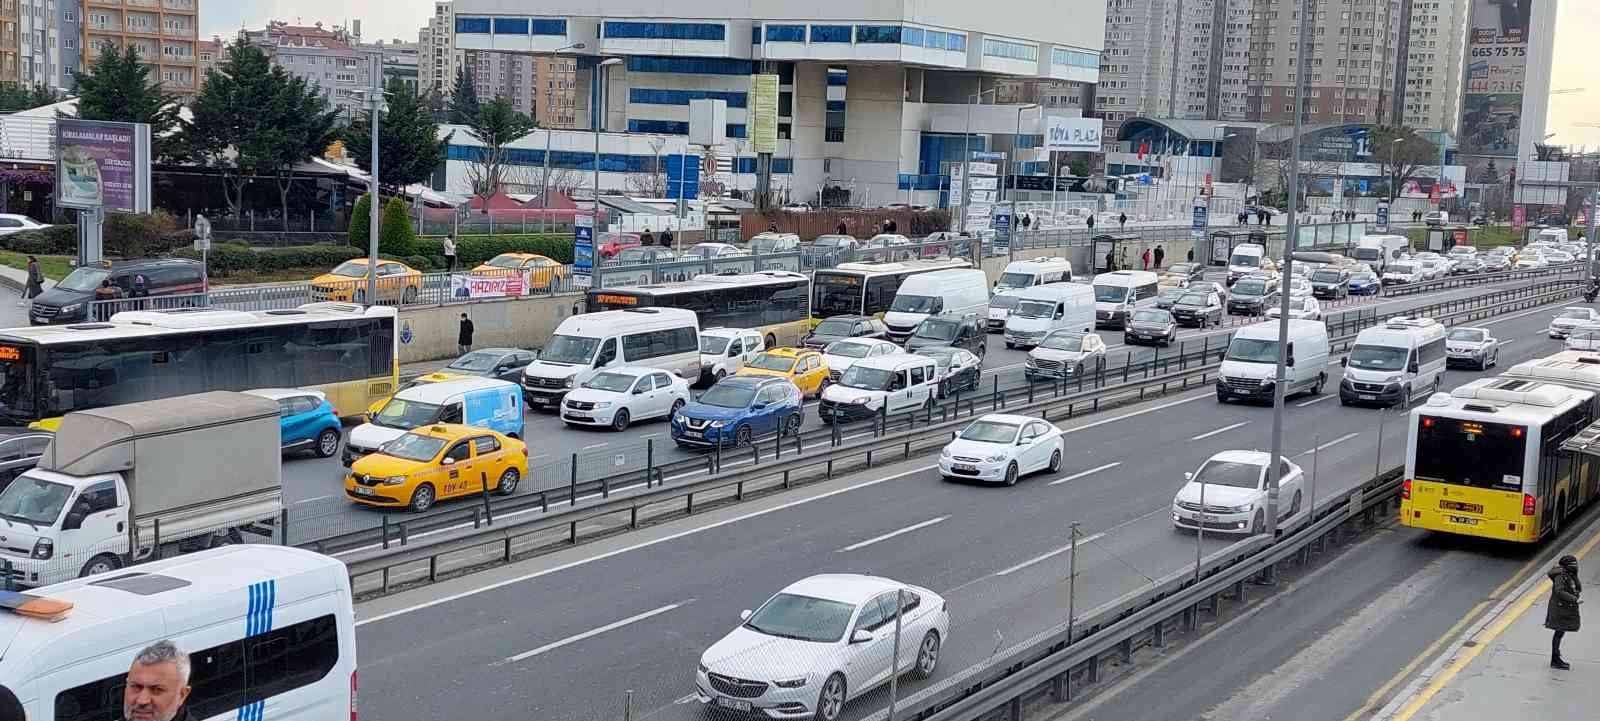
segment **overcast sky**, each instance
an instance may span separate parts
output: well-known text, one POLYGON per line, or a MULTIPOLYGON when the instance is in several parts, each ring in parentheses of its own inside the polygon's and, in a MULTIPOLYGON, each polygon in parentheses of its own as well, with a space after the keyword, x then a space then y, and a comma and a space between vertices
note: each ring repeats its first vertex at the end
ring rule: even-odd
MULTIPOLYGON (((366 39, 391 38, 413 41, 434 7, 432 0, 251 0, 247 2, 210 0, 202 5, 202 37, 215 35, 232 36, 241 26, 262 27, 270 18, 310 24, 320 20, 326 25, 343 24, 354 18, 361 18, 366 39)), ((1563 0, 1559 6, 1552 89, 1587 88, 1583 92, 1554 95, 1550 101, 1550 114, 1546 133, 1554 133, 1551 143, 1600 148, 1600 128, 1578 128, 1574 123, 1600 122, 1600 56, 1590 44, 1600 37, 1600 3, 1595 0, 1563 0)), ((529 0, 530 8, 536 5, 536 0, 529 0)))

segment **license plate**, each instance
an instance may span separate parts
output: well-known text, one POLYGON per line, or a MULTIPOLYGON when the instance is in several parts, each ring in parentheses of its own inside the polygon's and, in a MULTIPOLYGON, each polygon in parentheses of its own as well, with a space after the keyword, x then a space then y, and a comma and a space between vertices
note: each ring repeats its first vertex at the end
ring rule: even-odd
POLYGON ((1376 400, 1376 396, 1368 394, 1359 394, 1358 397, 1359 400, 1376 400))
POLYGON ((570 418, 576 420, 591 420, 590 416, 586 414, 573 412, 570 412, 566 414, 570 418))
POLYGON ((1451 522, 1463 525, 1478 525, 1479 519, 1451 515, 1447 517, 1451 522))
POLYGON ((748 712, 752 710, 752 703, 744 700, 716 697, 715 702, 718 707, 743 712, 748 712))
POLYGON ((1447 510, 1452 510, 1476 513, 1483 513, 1483 507, 1479 504, 1475 504, 1443 500, 1439 502, 1441 508, 1447 510))
POLYGON ((699 438, 705 435, 704 431, 685 430, 683 433, 685 436, 690 437, 699 438))
POLYGON ((357 486, 354 490, 357 495, 366 496, 373 496, 375 492, 372 488, 360 486, 357 486))
POLYGON ((976 472, 978 469, 974 466, 963 464, 952 464, 952 470, 971 472, 976 472))

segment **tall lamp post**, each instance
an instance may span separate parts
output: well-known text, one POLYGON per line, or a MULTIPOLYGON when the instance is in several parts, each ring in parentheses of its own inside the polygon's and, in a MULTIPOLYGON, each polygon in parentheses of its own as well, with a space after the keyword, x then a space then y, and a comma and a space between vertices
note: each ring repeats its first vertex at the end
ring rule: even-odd
POLYGON ((958 225, 958 232, 965 232, 968 199, 971 193, 972 180, 970 176, 970 169, 971 153, 970 149, 972 116, 972 106, 979 103, 984 95, 996 93, 999 88, 992 88, 969 96, 962 164, 962 173, 961 214, 958 225))
MULTIPOLYGON (((1017 156, 1020 149, 1021 128, 1023 111, 1038 109, 1042 118, 1043 107, 1036 102, 1017 106, 1016 130, 1013 139, 1013 146, 1011 155, 1007 162, 1009 170, 1006 174, 1008 177, 1016 174, 1017 156)), ((1009 192, 1003 197, 1007 200, 1012 200, 1014 210, 1015 202, 1013 198, 1014 192, 1009 192)), ((1015 211, 1012 216, 1015 217, 1015 211)))
POLYGON ((601 154, 601 129, 604 123, 604 114, 603 99, 604 85, 602 77, 607 67, 618 65, 624 62, 619 58, 609 58, 597 63, 594 72, 595 93, 594 98, 594 120, 593 124, 594 142, 593 176, 594 182, 594 221, 598 229, 600 221, 600 176, 601 154))
POLYGON ((369 307, 377 302, 377 288, 376 277, 378 261, 380 230, 380 197, 379 193, 380 159, 379 139, 380 115, 383 109, 383 98, 381 56, 374 55, 370 58, 371 88, 355 91, 366 96, 365 101, 369 113, 371 129, 370 146, 370 166, 369 191, 371 198, 369 213, 369 247, 364 305, 369 307))

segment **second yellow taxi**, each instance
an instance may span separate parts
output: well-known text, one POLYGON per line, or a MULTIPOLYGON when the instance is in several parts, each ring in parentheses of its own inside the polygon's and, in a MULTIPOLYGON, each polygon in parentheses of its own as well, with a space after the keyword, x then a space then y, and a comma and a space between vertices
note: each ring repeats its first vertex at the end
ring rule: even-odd
POLYGON ((790 348, 776 348, 760 353, 735 374, 739 376, 779 377, 788 379, 796 385, 804 396, 818 397, 829 382, 829 369, 823 361, 823 354, 819 351, 790 348))
POLYGON ((425 512, 439 500, 476 495, 487 489, 506 495, 512 494, 527 472, 528 461, 526 444, 490 429, 454 424, 435 424, 414 429, 386 444, 377 452, 356 460, 345 480, 347 498, 359 504, 383 507, 408 507, 415 512, 425 512))

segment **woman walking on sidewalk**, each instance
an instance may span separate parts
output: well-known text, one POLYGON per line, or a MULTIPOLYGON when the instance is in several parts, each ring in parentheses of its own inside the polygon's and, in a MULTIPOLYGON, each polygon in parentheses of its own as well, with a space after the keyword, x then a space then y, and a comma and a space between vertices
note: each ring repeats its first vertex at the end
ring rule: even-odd
POLYGON ((1558 564, 1547 573, 1553 584, 1544 627, 1553 631, 1550 667, 1563 670, 1570 670, 1570 665, 1562 659, 1560 645, 1565 633, 1578 631, 1580 627, 1580 598, 1582 587, 1579 577, 1576 556, 1566 555, 1559 559, 1558 564))

